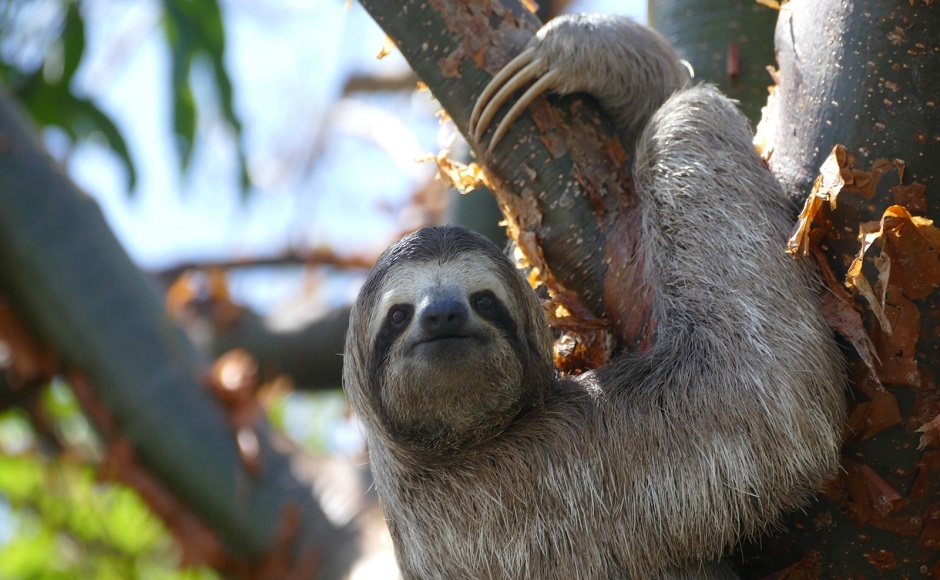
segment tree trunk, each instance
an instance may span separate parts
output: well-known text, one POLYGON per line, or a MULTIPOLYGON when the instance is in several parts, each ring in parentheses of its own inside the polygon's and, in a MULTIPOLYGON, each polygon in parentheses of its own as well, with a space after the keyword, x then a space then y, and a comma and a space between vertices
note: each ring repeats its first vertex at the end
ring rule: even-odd
POLYGON ((886 214, 880 254, 869 249, 863 272, 867 280, 885 277, 874 304, 890 327, 881 326, 869 302, 856 296, 853 308, 863 311, 867 333, 875 346, 875 380, 855 356, 849 373, 853 383, 841 474, 806 512, 792 515, 782 530, 743 550, 741 571, 747 576, 761 576, 798 562, 824 577, 859 577, 884 573, 894 577, 940 576, 940 460, 934 428, 920 434, 917 430, 940 414, 937 383, 940 342, 940 261, 940 231, 909 216, 940 217, 940 192, 937 181, 940 158, 940 5, 930 2, 850 2, 793 0, 781 11, 775 37, 779 63, 779 86, 766 124, 760 129, 770 166, 787 191, 800 202, 809 194, 824 162, 837 144, 846 150, 835 157, 845 183, 837 204, 818 225, 819 248, 840 283, 859 249, 859 228, 875 229, 886 214), (884 212, 895 203, 903 208, 884 212))
POLYGON ((713 83, 726 95, 739 101, 739 106, 754 125, 758 122, 767 99, 767 87, 773 82, 766 68, 774 64, 773 32, 778 12, 751 0, 726 0, 707 2, 700 0, 655 0, 648 3, 649 24, 667 38, 672 43, 680 57, 689 62, 695 73, 695 81, 713 83))
MULTIPOLYGON (((639 218, 629 170, 630 145, 621 143, 594 103, 586 97, 539 98, 513 126, 493 155, 484 144, 471 143, 484 163, 491 188, 510 224, 510 234, 550 288, 583 318, 604 317, 612 313, 629 314, 612 318, 614 334, 625 347, 641 348, 652 326, 648 316, 650 298, 638 245, 639 218)), ((516 2, 461 3, 409 1, 394 3, 367 0, 360 2, 398 46, 401 52, 464 134, 474 102, 491 77, 526 45, 541 23, 516 2)))

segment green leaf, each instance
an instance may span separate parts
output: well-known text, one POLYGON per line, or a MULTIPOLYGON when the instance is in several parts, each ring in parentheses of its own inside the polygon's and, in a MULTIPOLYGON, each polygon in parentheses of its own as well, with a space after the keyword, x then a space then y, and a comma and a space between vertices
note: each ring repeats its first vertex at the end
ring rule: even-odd
POLYGON ((26 578, 68 578, 63 573, 56 561, 55 555, 58 551, 58 542, 54 533, 47 529, 41 529, 37 534, 21 534, 16 537, 0 551, 0 577, 13 579, 26 578))
POLYGON ((117 127, 110 118, 91 101, 74 95, 60 82, 48 84, 40 71, 36 71, 20 88, 16 94, 27 109, 34 121, 43 126, 58 126, 65 130, 74 142, 86 139, 94 135, 102 136, 110 149, 118 156, 128 174, 128 187, 131 192, 136 187, 137 177, 136 170, 126 143, 117 127))
POLYGON ((43 468, 35 457, 25 456, 0 456, 0 492, 14 503, 22 502, 34 496, 37 492, 42 490, 44 473, 43 468))
POLYGON ((65 20, 65 24, 61 39, 63 47, 64 61, 61 83, 65 88, 69 87, 72 78, 80 63, 83 56, 85 45, 85 26, 83 18, 80 12, 78 2, 69 2, 65 20))
MULTIPOLYGON (((196 111, 190 82, 193 62, 197 57, 206 57, 216 88, 223 117, 240 137, 242 128, 240 120, 234 110, 233 89, 224 61, 225 47, 225 33, 219 3, 214 0, 196 2, 189 0, 164 0, 165 17, 164 24, 168 42, 172 51, 172 77, 174 112, 174 128, 177 138, 177 146, 184 171, 188 167, 195 138, 196 122, 196 111)), ((247 192, 249 184, 245 151, 239 139, 237 147, 243 193, 247 192)))
POLYGON ((160 521, 134 491, 122 485, 99 482, 90 466, 63 460, 53 461, 29 454, 15 457, 0 456, 0 492, 17 510, 16 536, 0 549, 0 578, 113 578, 117 580, 132 577, 189 578, 216 578, 207 570, 175 571, 176 546, 160 521))

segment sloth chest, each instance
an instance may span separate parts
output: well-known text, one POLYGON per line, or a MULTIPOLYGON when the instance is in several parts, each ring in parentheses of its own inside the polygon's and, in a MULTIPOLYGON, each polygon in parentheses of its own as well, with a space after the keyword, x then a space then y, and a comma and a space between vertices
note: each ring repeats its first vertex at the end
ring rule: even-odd
POLYGON ((389 516, 400 564, 407 576, 426 578, 483 578, 546 577, 611 578, 624 577, 624 571, 618 563, 622 549, 622 535, 628 515, 609 498, 602 497, 598 490, 610 489, 597 480, 605 475, 602 466, 582 463, 562 466, 557 470, 529 470, 523 461, 514 473, 487 474, 461 473, 442 481, 415 481, 389 516))

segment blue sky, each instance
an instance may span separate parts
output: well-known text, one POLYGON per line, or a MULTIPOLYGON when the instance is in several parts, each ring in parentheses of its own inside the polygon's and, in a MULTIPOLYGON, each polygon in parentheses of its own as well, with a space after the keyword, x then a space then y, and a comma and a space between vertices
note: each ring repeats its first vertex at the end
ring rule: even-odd
MULTIPOLYGON (((391 75, 408 67, 397 51, 379 61, 375 57, 385 35, 356 3, 347 11, 339 0, 254 0, 222 1, 228 41, 226 61, 235 89, 236 110, 242 119, 251 175, 256 185, 246 202, 238 194, 233 135, 212 104, 208 75, 196 73, 200 131, 189 174, 181 176, 172 137, 168 86, 169 56, 159 24, 159 3, 154 0, 127 2, 85 0, 86 16, 89 25, 88 50, 76 81, 76 89, 93 97, 115 120, 127 140, 139 172, 139 186, 132 198, 126 192, 124 171, 112 155, 96 143, 80 144, 69 158, 69 172, 84 189, 99 200, 112 226, 132 257, 145 268, 160 268, 182 260, 267 255, 289 247, 329 244, 339 248, 372 249, 371 242, 395 234, 394 224, 375 208, 395 204, 426 179, 432 167, 411 161, 422 153, 437 152, 453 130, 432 117, 436 107, 427 93, 394 97, 371 95, 339 103, 341 85, 350 71, 391 75), (319 138, 328 146, 314 161, 310 146, 319 138)), ((573 9, 642 14, 645 2, 577 2, 573 9)), ((56 139, 53 133, 48 140, 54 150, 56 139)))

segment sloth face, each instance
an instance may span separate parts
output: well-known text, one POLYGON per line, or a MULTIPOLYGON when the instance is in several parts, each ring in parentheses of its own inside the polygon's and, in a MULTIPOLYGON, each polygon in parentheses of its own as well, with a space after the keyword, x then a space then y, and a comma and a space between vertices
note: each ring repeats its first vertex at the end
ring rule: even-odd
POLYGON ((453 449, 495 435, 525 408, 538 404, 554 383, 554 369, 550 353, 551 337, 541 304, 520 272, 492 242, 465 227, 447 226, 424 228, 396 242, 383 253, 364 284, 352 310, 344 357, 344 384, 351 403, 366 424, 370 437, 432 449, 453 449))
POLYGON ((419 439, 450 440, 494 422, 505 421, 519 403, 523 373, 519 327, 512 314, 519 307, 506 292, 503 282, 484 257, 476 253, 467 253, 446 262, 407 262, 389 272, 370 324, 370 335, 376 337, 375 354, 383 363, 377 374, 382 404, 400 432, 419 439))

